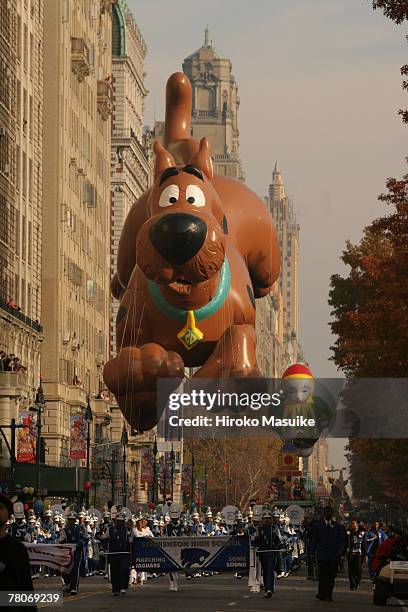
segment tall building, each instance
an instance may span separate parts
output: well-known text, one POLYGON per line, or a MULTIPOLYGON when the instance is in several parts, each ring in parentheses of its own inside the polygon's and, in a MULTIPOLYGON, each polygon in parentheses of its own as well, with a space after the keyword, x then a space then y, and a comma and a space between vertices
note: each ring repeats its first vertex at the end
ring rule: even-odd
MULTIPOLYGON (((119 241, 123 225, 130 209, 134 203, 151 184, 152 180, 153 159, 150 132, 143 133, 143 121, 144 101, 148 93, 145 86, 144 62, 147 51, 146 43, 125 0, 119 0, 112 8, 112 80, 114 105, 112 119, 111 168, 111 200, 110 257, 111 277, 115 273, 119 241)), ((141 489, 141 447, 154 441, 150 432, 136 436, 126 425, 123 417, 117 405, 111 405, 112 420, 111 439, 114 444, 121 440, 124 427, 128 430, 128 448, 124 455, 125 467, 128 477, 129 496, 132 501, 142 503, 147 501, 146 495, 141 489)), ((116 320, 119 302, 110 297, 110 321, 109 352, 111 357, 116 356, 116 320)), ((121 471, 116 473, 116 489, 120 489, 121 485, 121 471)), ((119 449, 109 447, 106 451, 109 459, 119 449)), ((123 446, 119 451, 123 461, 123 446)), ((100 453, 95 448, 95 457, 100 453)))
MULTIPOLYGON (((191 136, 198 140, 205 136, 209 139, 215 173, 244 181, 245 176, 241 165, 239 153, 238 111, 240 103, 237 84, 235 78, 232 74, 232 62, 223 56, 213 45, 207 25, 205 32, 203 45, 196 51, 185 59, 182 65, 182 69, 189 78, 192 88, 192 105, 191 136)), ((155 139, 161 139, 164 133, 164 122, 156 122, 153 134, 155 139)))
POLYGON ((276 162, 274 169, 268 195, 265 199, 265 203, 271 213, 278 236, 281 255, 281 270, 278 283, 274 289, 274 294, 257 301, 257 320, 256 324, 258 343, 258 359, 261 364, 263 374, 268 377, 280 378, 287 367, 295 362, 304 361, 299 339, 299 226, 297 222, 293 203, 287 197, 282 175, 276 162), (277 327, 277 311, 280 315, 280 326, 277 327), (273 334, 272 329, 279 330, 278 334, 273 334), (275 309, 278 302, 279 308, 275 309), (270 366, 273 361, 274 367, 270 366))
MULTIPOLYGON (((112 64, 114 107, 112 119, 111 168, 111 243, 110 252, 112 277, 116 270, 116 265, 119 242, 122 228, 127 215, 133 204, 150 185, 152 181, 152 148, 150 144, 150 133, 143 134, 143 120, 144 102, 147 92, 144 83, 144 61, 147 50, 146 44, 125 0, 120 0, 113 8, 112 19, 112 64)), ((111 317, 109 347, 110 356, 116 355, 116 317, 119 303, 111 297, 111 317)))
POLYGON ((97 394, 101 388, 103 363, 107 360, 109 325, 109 260, 111 115, 113 108, 111 40, 112 36, 112 0, 60 1, 44 0, 44 112, 43 169, 43 208, 44 230, 42 278, 43 286, 42 315, 44 335, 41 357, 41 366, 46 403, 43 430, 48 449, 47 464, 70 465, 69 450, 70 416, 86 407, 86 393, 97 394))
POLYGON ((327 473, 328 463, 328 443, 326 438, 320 438, 314 446, 312 455, 308 459, 308 471, 311 478, 316 484, 321 478, 326 486, 328 483, 327 473))
POLYGON ((272 177, 272 182, 269 188, 268 204, 275 224, 281 250, 281 271, 279 283, 283 298, 284 322, 285 333, 287 337, 298 337, 299 332, 299 226, 297 222, 293 202, 287 197, 282 174, 276 161, 272 177))
POLYGON ((39 379, 40 348, 43 337, 41 322, 42 294, 41 282, 42 244, 42 172, 43 116, 43 1, 10 0, 0 2, 0 349, 17 357, 26 370, 24 374, 0 373, 0 424, 9 424, 11 419, 16 417, 20 407, 27 407, 27 400, 32 399, 39 379))
POLYGON ((240 103, 237 84, 232 72, 232 62, 223 56, 214 46, 207 26, 205 30, 203 45, 196 51, 185 59, 182 66, 183 71, 189 77, 192 87, 192 137, 199 140, 205 135, 210 142, 215 173, 244 181, 244 176, 239 155, 238 111, 240 103))

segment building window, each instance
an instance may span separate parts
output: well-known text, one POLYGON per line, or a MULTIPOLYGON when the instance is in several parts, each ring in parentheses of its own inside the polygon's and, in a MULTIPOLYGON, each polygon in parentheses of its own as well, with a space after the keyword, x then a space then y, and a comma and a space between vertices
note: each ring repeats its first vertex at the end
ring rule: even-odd
POLYGON ((28 118, 27 117, 27 91, 24 87, 23 90, 23 131, 25 135, 27 131, 28 118))
POLYGON ((31 318, 32 302, 32 293, 31 286, 28 282, 27 291, 27 316, 31 318))
POLYGON ((17 17, 17 57, 18 61, 21 61, 21 34, 22 22, 21 17, 19 14, 17 17))
POLYGON ((21 254, 24 261, 26 260, 26 218, 23 214, 22 219, 22 249, 21 254))
POLYGON ((21 308, 24 313, 26 312, 26 286, 25 279, 22 279, 21 282, 21 305, 20 303, 21 308))
POLYGON ((19 298, 20 294, 19 287, 19 278, 18 274, 15 274, 14 287, 14 299, 17 305, 19 305, 19 298))
POLYGON ((32 201, 33 187, 33 162, 31 158, 29 160, 28 185, 28 189, 29 199, 30 203, 32 201))
POLYGON ((24 61, 23 66, 24 64, 24 69, 27 70, 28 62, 28 28, 26 24, 24 24, 24 32, 23 47, 24 61))
POLYGON ((15 249, 16 255, 20 255, 20 211, 16 209, 16 213, 15 220, 16 218, 15 225, 16 230, 15 241, 15 249))
POLYGON ((30 94, 29 101, 29 136, 30 140, 32 139, 33 135, 33 99, 31 95, 30 94))
POLYGON ((27 158, 26 153, 27 152, 23 151, 23 155, 22 174, 22 191, 23 197, 26 197, 27 193, 27 158))
POLYGON ((30 220, 28 223, 28 264, 30 264, 31 266, 32 260, 32 223, 30 220))
POLYGON ((33 35, 34 34, 30 33, 30 76, 34 75, 33 74, 34 55, 34 48, 33 39, 33 35))

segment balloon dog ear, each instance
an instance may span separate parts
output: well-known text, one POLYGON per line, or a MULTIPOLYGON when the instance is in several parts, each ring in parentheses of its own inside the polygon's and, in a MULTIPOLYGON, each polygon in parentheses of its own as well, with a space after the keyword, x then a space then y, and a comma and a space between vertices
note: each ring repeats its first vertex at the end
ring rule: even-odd
POLYGON ((210 146, 208 141, 206 137, 203 137, 200 142, 200 144, 198 152, 194 154, 189 163, 189 165, 193 166, 201 170, 207 177, 211 182, 213 179, 214 173, 212 161, 210 151, 210 146))
POLYGON ((154 171, 154 179, 156 180, 163 172, 165 170, 176 166, 175 162, 172 156, 163 146, 160 141, 155 141, 153 149, 156 156, 154 171))

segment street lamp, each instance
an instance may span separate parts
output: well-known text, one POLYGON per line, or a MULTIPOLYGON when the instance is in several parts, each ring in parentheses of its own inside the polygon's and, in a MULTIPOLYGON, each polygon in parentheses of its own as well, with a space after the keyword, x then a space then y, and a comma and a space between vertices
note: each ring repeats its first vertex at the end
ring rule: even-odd
MULTIPOLYGON (((14 487, 15 481, 15 475, 16 453, 16 429, 26 427, 22 424, 16 424, 16 419, 12 417, 10 425, 6 425, 0 426, 0 433, 5 443, 9 453, 10 457, 11 478, 11 482, 14 487), (4 429, 11 429, 11 444, 7 439, 3 430, 4 429)), ((2 447, 2 441, 0 438, 0 447, 1 451, 0 456, 1 458, 3 456, 2 447)))
POLYGON ((126 490, 126 447, 128 443, 128 435, 127 430, 125 425, 123 425, 122 435, 121 442, 123 446, 123 506, 126 507, 126 497, 127 499, 126 490))
POLYGON ((193 441, 192 439, 191 446, 191 506, 192 510, 194 508, 195 500, 195 476, 194 472, 195 466, 194 452, 193 441))
POLYGON ((42 456, 44 447, 41 435, 42 425, 41 416, 45 409, 45 400, 43 391, 41 377, 39 386, 37 390, 35 399, 34 406, 29 408, 30 411, 37 412, 37 433, 36 456, 36 486, 37 496, 40 497, 41 477, 41 461, 46 459, 42 456))
MULTIPOLYGON (((87 425, 87 446, 86 465, 87 481, 90 482, 90 440, 91 442, 90 430, 91 424, 93 420, 93 415, 92 410, 90 404, 90 393, 87 396, 87 405, 84 418, 87 425)), ((90 491, 88 488, 86 491, 86 507, 89 508, 89 503, 90 491)))
POLYGON ((175 461, 175 455, 173 445, 172 443, 171 456, 171 498, 174 499, 174 479, 175 461))
POLYGON ((158 451, 157 446, 157 442, 156 435, 155 435, 153 447, 153 476, 152 497, 152 502, 154 505, 157 501, 157 497, 156 493, 157 489, 157 455, 158 451))

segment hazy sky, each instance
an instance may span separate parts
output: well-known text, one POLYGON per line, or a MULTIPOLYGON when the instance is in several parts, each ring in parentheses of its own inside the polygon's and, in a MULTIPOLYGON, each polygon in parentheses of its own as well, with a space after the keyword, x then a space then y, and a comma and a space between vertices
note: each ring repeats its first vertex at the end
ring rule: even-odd
POLYGON ((388 176, 400 176, 406 171, 407 131, 396 112, 406 101, 401 89, 400 66, 406 63, 407 44, 405 38, 406 31, 372 9, 369 0, 229 0, 198 3, 181 0, 127 0, 148 46, 146 62, 148 96, 144 123, 152 125, 154 116, 163 120, 165 83, 171 73, 181 69, 182 60, 202 45, 205 25, 209 25, 213 45, 225 56, 231 59, 241 101, 239 116, 240 150, 248 185, 260 195, 267 194, 275 158, 279 161, 289 195, 294 200, 301 229, 301 343, 315 377, 337 376, 335 366, 329 361, 331 338, 328 326, 330 311, 327 301, 330 274, 344 270, 339 259, 347 239, 358 241, 364 226, 386 209, 376 200, 388 176))

